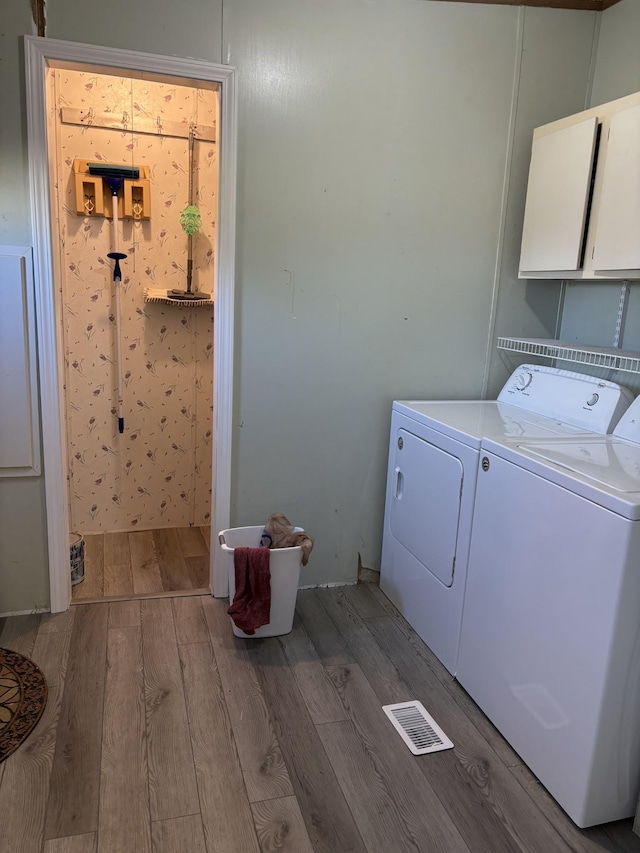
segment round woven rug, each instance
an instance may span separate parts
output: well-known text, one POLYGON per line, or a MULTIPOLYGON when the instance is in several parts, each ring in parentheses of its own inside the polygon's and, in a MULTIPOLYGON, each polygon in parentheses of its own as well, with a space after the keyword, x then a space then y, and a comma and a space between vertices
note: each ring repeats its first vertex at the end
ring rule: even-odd
POLYGON ((14 651, 0 648, 0 763, 21 745, 31 732, 39 720, 45 708, 47 697, 47 685, 43 674, 33 661, 14 651))

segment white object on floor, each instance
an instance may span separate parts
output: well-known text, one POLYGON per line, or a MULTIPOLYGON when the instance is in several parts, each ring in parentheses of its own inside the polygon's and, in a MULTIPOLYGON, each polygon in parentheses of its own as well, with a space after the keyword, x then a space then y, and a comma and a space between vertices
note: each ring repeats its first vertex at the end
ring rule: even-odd
POLYGON ((420 702, 412 701, 381 706, 383 710, 408 747, 414 755, 421 755, 453 748, 453 744, 420 702))
MULTIPOLYGON (((246 638, 257 638, 283 635, 292 631, 302 559, 302 548, 298 546, 286 548, 270 548, 271 600, 270 621, 250 635, 242 631, 230 620, 234 636, 246 638)), ((218 535, 222 552, 226 561, 229 581, 229 602, 233 602, 235 590, 234 548, 239 547, 259 547, 261 538, 264 531, 264 525, 234 528, 221 531, 218 535)), ((294 527, 294 532, 303 532, 302 528, 294 527)))

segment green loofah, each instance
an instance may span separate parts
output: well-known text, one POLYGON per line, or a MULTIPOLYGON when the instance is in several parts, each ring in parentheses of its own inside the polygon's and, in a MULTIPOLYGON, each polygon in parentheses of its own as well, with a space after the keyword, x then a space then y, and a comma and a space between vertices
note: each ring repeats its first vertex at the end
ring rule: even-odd
POLYGON ((187 235, 192 236, 200 229, 202 223, 200 213, 197 207, 193 205, 189 205, 180 213, 180 222, 183 229, 187 235))

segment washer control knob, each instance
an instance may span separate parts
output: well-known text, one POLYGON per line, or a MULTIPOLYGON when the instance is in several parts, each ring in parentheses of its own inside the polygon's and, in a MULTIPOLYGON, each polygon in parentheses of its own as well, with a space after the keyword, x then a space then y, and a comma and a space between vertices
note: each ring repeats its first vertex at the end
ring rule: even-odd
POLYGON ((530 384, 533 378, 531 373, 527 371, 528 372, 522 372, 517 374, 515 381, 516 389, 522 391, 526 389, 530 384))
POLYGON ((591 407, 595 405, 598 401, 599 400, 599 396, 597 393, 593 393, 589 399, 587 401, 587 405, 591 407))

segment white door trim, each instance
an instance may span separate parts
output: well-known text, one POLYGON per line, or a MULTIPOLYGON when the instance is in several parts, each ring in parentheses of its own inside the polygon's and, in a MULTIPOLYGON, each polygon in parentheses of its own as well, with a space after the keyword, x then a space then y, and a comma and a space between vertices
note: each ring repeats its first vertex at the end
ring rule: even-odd
POLYGON ((217 235, 217 275, 214 317, 214 420, 212 504, 211 581, 214 596, 224 596, 228 593, 227 580, 217 544, 217 532, 230 526, 233 374, 234 282, 236 197, 237 101, 234 68, 199 60, 178 58, 37 37, 25 36, 25 51, 30 199, 34 252, 38 354, 50 585, 51 612, 67 610, 71 597, 69 561, 66 448, 62 386, 62 345, 58 339, 51 239, 51 212, 45 89, 45 71, 52 62, 59 66, 82 64, 116 69, 143 71, 220 83, 219 176, 219 211, 217 235))

